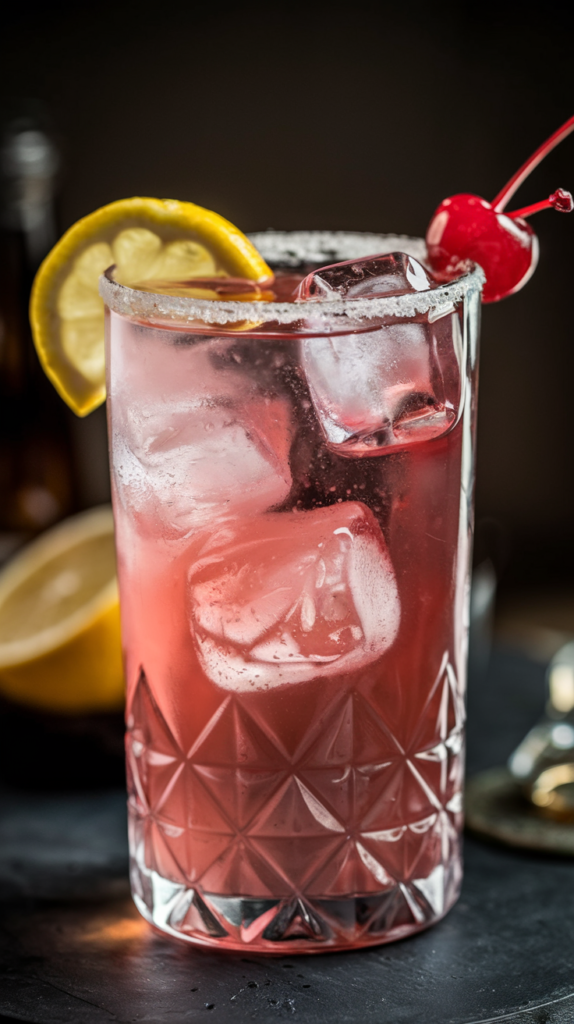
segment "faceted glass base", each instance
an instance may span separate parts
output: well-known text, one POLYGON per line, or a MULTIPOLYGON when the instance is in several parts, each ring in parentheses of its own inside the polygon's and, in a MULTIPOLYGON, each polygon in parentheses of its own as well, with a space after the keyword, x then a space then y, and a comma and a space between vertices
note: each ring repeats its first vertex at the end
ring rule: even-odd
POLYGON ((304 897, 300 895, 273 899, 221 896, 169 880, 132 858, 131 881, 134 900, 142 916, 162 932, 191 943, 229 949, 284 955, 349 949, 380 944, 400 939, 426 928, 440 920, 456 901, 460 890, 461 870, 458 858, 446 868, 439 864, 426 879, 417 879, 410 883, 399 883, 381 892, 337 898, 304 897))
POLYGON ((270 708, 225 692, 191 747, 178 741, 161 713, 143 669, 130 705, 127 737, 130 839, 133 895, 142 914, 161 930, 185 940, 218 947, 274 952, 351 948, 399 939, 439 920, 455 902, 461 882, 460 831, 462 825, 463 705, 446 653, 425 701, 420 701, 411 735, 397 740, 370 698, 350 686, 333 695, 319 691, 311 715, 299 714, 296 749, 287 750, 282 732, 288 714, 272 717, 270 708))

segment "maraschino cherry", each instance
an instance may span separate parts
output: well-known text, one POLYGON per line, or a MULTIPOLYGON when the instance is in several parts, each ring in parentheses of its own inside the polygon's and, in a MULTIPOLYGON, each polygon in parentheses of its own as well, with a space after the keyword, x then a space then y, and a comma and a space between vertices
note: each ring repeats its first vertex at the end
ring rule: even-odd
POLYGON ((574 115, 544 143, 515 174, 491 203, 475 195, 463 193, 446 199, 439 205, 429 225, 426 236, 429 261, 437 277, 446 281, 460 271, 461 265, 468 260, 478 263, 483 269, 487 278, 483 294, 483 302, 496 301, 516 292, 525 284, 535 270, 538 258, 538 240, 525 218, 543 209, 553 208, 561 212, 572 212, 574 205, 572 194, 560 188, 545 200, 508 213, 503 213, 506 204, 529 174, 553 148, 574 130, 574 115))

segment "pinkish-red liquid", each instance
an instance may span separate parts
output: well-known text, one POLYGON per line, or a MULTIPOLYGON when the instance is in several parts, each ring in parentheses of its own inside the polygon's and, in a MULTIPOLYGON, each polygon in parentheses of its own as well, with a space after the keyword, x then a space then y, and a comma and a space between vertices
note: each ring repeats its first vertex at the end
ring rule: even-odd
MULTIPOLYGON (((303 351, 297 339, 196 335, 147 327, 110 314, 110 397, 119 574, 128 693, 128 762, 134 894, 145 916, 173 935, 208 944, 271 951, 341 948, 378 943, 415 931, 442 916, 458 895, 469 526, 471 426, 470 394, 459 386, 468 369, 448 351, 444 324, 423 330, 443 333, 442 386, 426 366, 410 389, 419 396, 378 433, 338 445, 328 438, 320 409, 314 350, 303 351), (427 396, 435 420, 422 420, 420 395, 427 396)), ((356 400, 347 417, 361 422, 375 413, 358 408, 356 400)), ((416 334, 409 373, 422 364, 416 334)), ((397 382, 390 381, 388 407, 396 410, 397 382)), ((460 332, 459 314, 451 314, 448 331, 460 332)), ((328 411, 340 424, 347 413, 328 411)))

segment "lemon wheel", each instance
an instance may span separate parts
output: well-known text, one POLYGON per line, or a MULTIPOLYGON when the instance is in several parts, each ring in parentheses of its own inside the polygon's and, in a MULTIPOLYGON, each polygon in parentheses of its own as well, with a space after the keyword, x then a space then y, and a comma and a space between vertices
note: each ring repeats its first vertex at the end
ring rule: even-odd
POLYGON ((15 701, 58 713, 74 713, 121 708, 124 697, 124 686, 112 511, 106 506, 71 517, 45 533, 14 558, 0 573, 0 692, 15 701))
POLYGON ((105 401, 104 305, 98 293, 99 276, 114 263, 119 283, 135 286, 151 282, 160 289, 162 281, 188 281, 193 278, 234 277, 260 282, 271 276, 270 269, 246 236, 220 215, 191 203, 147 198, 133 198, 112 203, 87 216, 70 228, 45 259, 36 276, 31 295, 30 318, 35 345, 44 370, 68 405, 80 416, 84 416, 105 401))

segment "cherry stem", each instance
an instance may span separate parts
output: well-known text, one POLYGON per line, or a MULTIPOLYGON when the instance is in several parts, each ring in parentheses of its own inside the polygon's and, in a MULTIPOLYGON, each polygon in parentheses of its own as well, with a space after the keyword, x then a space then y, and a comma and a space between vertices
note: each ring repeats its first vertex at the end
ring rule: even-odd
POLYGON ((558 190, 546 199, 534 204, 529 205, 520 209, 509 212, 507 216, 513 219, 521 218, 525 218, 545 209, 552 208, 560 212, 571 213, 574 209, 574 201, 571 193, 561 189, 556 189, 558 190))
POLYGON ((572 116, 544 142, 513 176, 492 202, 492 206, 495 212, 501 212, 522 183, 547 154, 574 130, 574 116, 572 116))
POLYGON ((513 219, 522 218, 526 218, 536 213, 545 209, 551 208, 551 203, 547 200, 543 200, 539 202, 508 213, 507 216, 513 219))

